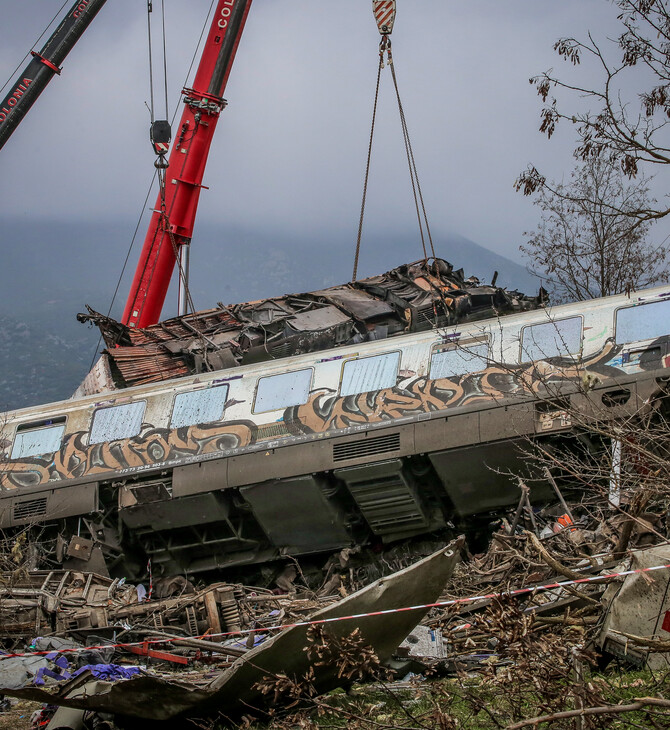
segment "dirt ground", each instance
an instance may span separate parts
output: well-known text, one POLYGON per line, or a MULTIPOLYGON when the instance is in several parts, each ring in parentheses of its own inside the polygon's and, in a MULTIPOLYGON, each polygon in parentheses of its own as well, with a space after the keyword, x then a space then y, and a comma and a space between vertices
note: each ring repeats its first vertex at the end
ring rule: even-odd
POLYGON ((29 730, 31 727, 31 714, 42 706, 38 703, 21 700, 16 701, 12 700, 12 705, 10 710, 4 712, 0 711, 0 730, 29 730))

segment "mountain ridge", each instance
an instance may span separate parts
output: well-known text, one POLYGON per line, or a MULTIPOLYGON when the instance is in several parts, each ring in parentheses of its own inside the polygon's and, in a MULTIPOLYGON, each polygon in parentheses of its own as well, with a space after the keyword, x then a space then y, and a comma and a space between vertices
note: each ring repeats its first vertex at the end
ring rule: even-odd
MULTIPOLYGON (((3 241, 3 264, 0 268, 0 411, 68 398, 83 379, 94 358, 99 337, 97 329, 78 324, 75 316, 88 304, 106 314, 119 276, 109 274, 120 270, 126 246, 119 245, 128 235, 123 226, 113 223, 67 223, 60 221, 28 221, 20 219, 0 221, 3 241)), ((353 260, 353 245, 343 246, 340 234, 324 235, 316 242, 314 236, 271 232, 258 228, 238 229, 222 226, 200 225, 194 238, 190 283, 196 309, 200 309, 292 293, 308 292, 349 281, 353 260)), ((437 255, 487 283, 498 270, 498 285, 532 294, 536 293, 540 283, 522 267, 458 234, 434 237, 437 255)), ((389 232, 364 235, 359 270, 359 278, 377 274, 423 257, 416 233, 389 232)), ((119 319, 132 275, 128 272, 121 282, 112 315, 119 319)), ((171 290, 162 318, 175 315, 176 294, 171 290)))

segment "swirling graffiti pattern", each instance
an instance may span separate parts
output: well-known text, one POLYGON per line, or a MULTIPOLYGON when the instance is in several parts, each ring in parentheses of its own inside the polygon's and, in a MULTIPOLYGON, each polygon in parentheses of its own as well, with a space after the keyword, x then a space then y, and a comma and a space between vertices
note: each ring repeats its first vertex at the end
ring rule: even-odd
MULTIPOLYGON (((286 409, 282 419, 286 437, 298 437, 335 431, 359 425, 376 423, 480 403, 503 401, 519 397, 536 396, 550 388, 560 389, 561 384, 589 377, 604 379, 621 374, 621 347, 608 343, 598 354, 577 364, 571 360, 555 359, 517 366, 493 365, 480 372, 456 377, 431 380, 424 376, 404 377, 393 387, 341 398, 334 390, 319 389, 312 392, 307 403, 286 409)), ((56 481, 89 477, 165 463, 185 458, 220 453, 279 438, 275 435, 260 437, 258 424, 247 419, 170 429, 144 424, 140 434, 132 439, 87 445, 88 432, 78 432, 67 435, 59 451, 51 457, 10 460, 0 468, 0 489, 25 488, 56 481)), ((669 366, 662 357, 645 365, 648 369, 669 366)))
POLYGON ((333 390, 322 389, 311 393, 309 401, 303 405, 292 407, 285 412, 284 420, 293 432, 305 434, 322 433, 358 425, 392 420, 445 409, 518 397, 537 396, 541 388, 559 388, 560 384, 582 378, 586 372, 606 378, 621 371, 606 365, 618 349, 609 344, 604 350, 588 360, 577 365, 571 360, 555 359, 549 362, 542 361, 522 366, 495 365, 480 372, 455 377, 432 380, 426 377, 415 377, 402 380, 394 387, 340 398, 333 390))
POLYGON ((190 426, 176 429, 156 428, 149 424, 144 424, 141 433, 132 439, 91 445, 86 444, 88 432, 77 432, 66 436, 60 450, 50 460, 30 458, 14 460, 7 463, 0 474, 0 487, 7 489, 36 486, 43 483, 95 475, 161 463, 189 456, 198 456, 248 446, 256 441, 257 426, 251 421, 232 422, 190 426))

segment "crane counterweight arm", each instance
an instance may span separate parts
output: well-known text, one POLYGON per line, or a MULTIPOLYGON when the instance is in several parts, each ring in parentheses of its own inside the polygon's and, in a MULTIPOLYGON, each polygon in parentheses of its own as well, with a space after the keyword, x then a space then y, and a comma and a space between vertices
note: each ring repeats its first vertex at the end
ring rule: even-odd
POLYGON ((60 74, 60 66, 72 48, 90 24, 107 0, 77 0, 39 53, 31 51, 32 59, 10 88, 9 92, 0 104, 0 150, 8 139, 55 74, 60 74))
POLYGON ((168 166, 165 172, 165 188, 159 194, 142 250, 122 319, 123 323, 133 327, 144 327, 158 322, 175 266, 179 247, 190 243, 208 154, 220 113, 226 104, 223 95, 252 0, 219 0, 192 87, 183 91, 184 110, 175 135, 176 141, 170 153, 168 166))

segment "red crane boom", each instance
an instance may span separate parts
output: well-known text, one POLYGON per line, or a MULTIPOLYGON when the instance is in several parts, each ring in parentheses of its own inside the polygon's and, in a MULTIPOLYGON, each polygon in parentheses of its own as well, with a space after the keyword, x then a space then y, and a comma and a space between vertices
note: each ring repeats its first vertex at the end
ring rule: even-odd
POLYGON ((165 173, 164 197, 159 193, 121 321, 131 327, 143 327, 156 323, 159 319, 176 262, 179 248, 191 240, 204 172, 210 147, 219 116, 226 103, 223 95, 252 0, 219 0, 201 58, 192 88, 183 90, 185 106, 165 173))

